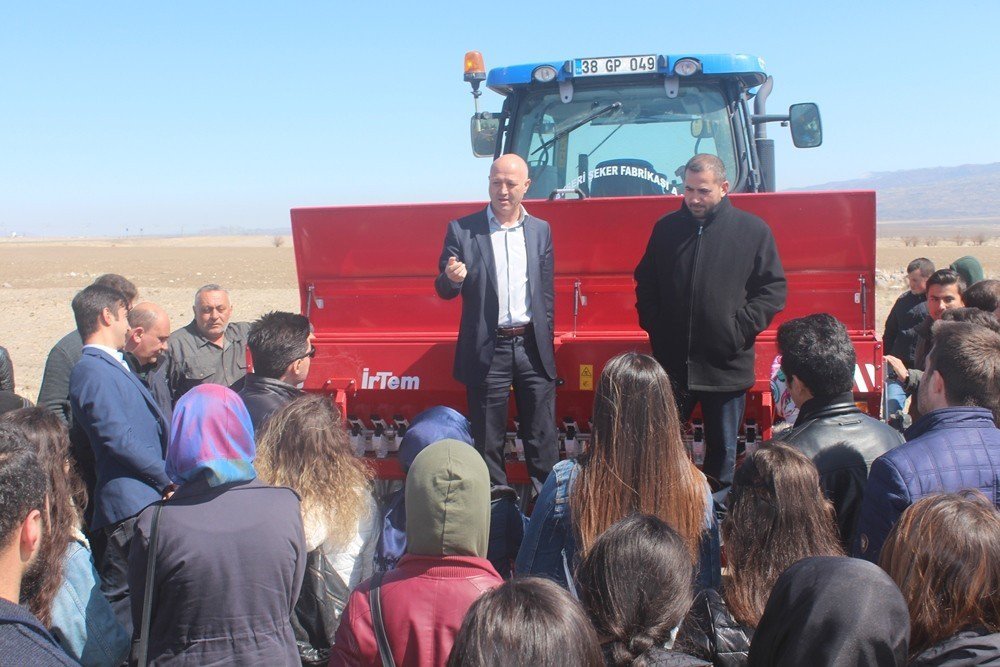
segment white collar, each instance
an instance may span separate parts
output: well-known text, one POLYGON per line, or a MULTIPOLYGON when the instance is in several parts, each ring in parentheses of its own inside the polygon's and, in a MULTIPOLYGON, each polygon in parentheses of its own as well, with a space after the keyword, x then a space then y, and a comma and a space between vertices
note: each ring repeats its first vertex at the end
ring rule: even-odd
MULTIPOLYGON (((491 204, 487 204, 488 223, 493 227, 502 227, 502 225, 497 218, 491 204)), ((526 210, 522 204, 520 207, 519 217, 513 227, 517 227, 524 224, 527 214, 526 210)), ((505 228, 510 229, 511 227, 505 228)))

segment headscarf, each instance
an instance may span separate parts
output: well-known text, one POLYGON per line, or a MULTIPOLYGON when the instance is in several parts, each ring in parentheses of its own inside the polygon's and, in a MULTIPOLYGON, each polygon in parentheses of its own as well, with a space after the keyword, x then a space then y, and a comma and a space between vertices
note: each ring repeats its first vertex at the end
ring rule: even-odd
POLYGON ((407 554, 434 556, 464 555, 485 558, 488 552, 491 506, 490 477, 483 457, 466 443, 455 440, 442 440, 427 447, 415 458, 407 476, 405 488, 407 523, 407 554))
POLYGON ((984 272, 981 264, 978 259, 972 256, 963 256, 952 263, 949 268, 960 274, 968 287, 984 279, 984 272))
MULTIPOLYGON (((401 441, 398 454, 399 460, 404 473, 408 471, 416 456, 432 443, 446 439, 454 439, 472 446, 473 441, 469 422, 462 414, 451 408, 444 406, 436 406, 424 410, 414 417, 401 441)), ((406 525, 405 494, 400 490, 389 498, 380 536, 377 544, 375 557, 377 569, 383 571, 392 569, 406 551, 406 525)))
POLYGON ((221 385, 202 384, 185 393, 176 404, 171 425, 171 435, 166 458, 166 473, 177 484, 206 478, 209 485, 214 486, 240 481, 249 481, 256 477, 253 462, 255 455, 254 433, 250 417, 242 400, 236 393, 221 385))
POLYGON ((883 570, 870 562, 846 557, 811 557, 799 561, 786 570, 776 581, 752 640, 749 655, 749 666, 794 666, 841 667, 866 665, 883 667, 906 664, 909 636, 909 612, 899 589, 883 570))

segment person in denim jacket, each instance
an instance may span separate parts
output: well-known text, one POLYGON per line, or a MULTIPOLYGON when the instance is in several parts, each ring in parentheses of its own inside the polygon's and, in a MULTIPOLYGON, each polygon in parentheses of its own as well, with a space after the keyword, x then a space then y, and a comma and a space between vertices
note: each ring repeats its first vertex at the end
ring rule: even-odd
POLYGON ((64 561, 62 582, 52 602, 50 631, 63 649, 83 666, 121 665, 127 656, 130 645, 130 638, 125 629, 117 620, 109 603, 100 590, 100 582, 89 546, 82 533, 77 532, 67 548, 64 561))
POLYGON ((68 466, 69 442, 67 428, 59 417, 43 407, 21 409, 5 414, 0 422, 17 428, 36 450, 48 479, 49 511, 45 518, 45 529, 38 558, 41 565, 22 583, 22 600, 51 633, 60 646, 69 656, 82 665, 119 665, 127 656, 131 640, 127 631, 116 618, 110 604, 102 592, 89 545, 80 530, 81 521, 80 510, 86 503, 86 492, 80 479, 68 466))
POLYGON ((687 456, 681 437, 680 423, 668 375, 651 356, 630 352, 611 359, 603 370, 594 399, 592 440, 589 449, 577 460, 566 459, 555 466, 539 494, 514 566, 518 575, 543 575, 572 590, 574 569, 596 538, 615 522, 635 512, 657 516, 680 534, 689 551, 698 589, 719 587, 721 578, 718 528, 708 481, 687 456))

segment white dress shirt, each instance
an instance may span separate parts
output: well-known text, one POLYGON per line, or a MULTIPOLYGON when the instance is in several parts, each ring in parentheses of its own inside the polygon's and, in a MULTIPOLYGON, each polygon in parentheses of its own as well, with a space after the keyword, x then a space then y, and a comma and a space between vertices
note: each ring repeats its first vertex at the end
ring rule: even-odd
POLYGON ((504 228, 497 219, 491 206, 487 206, 487 212, 495 264, 499 303, 498 327, 523 326, 531 321, 530 310, 530 295, 528 283, 526 246, 524 231, 526 212, 522 205, 518 221, 512 226, 504 228))
POLYGON ((107 346, 92 343, 84 345, 84 349, 88 348, 94 348, 103 351, 122 364, 126 371, 132 372, 124 358, 122 351, 111 348, 107 346))

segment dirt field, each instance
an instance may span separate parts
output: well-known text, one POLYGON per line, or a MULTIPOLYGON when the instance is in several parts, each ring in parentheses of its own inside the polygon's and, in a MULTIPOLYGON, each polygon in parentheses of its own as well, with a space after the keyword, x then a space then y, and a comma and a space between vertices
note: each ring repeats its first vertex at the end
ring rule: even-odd
POLYGON ((35 401, 48 351, 55 342, 75 326, 69 304, 74 294, 102 273, 113 272, 128 276, 140 290, 140 300, 151 300, 163 306, 170 315, 173 329, 191 322, 193 294, 203 284, 218 283, 229 288, 237 320, 251 320, 272 309, 299 311, 294 260, 290 237, 279 247, 274 247, 273 237, 193 237, 180 239, 150 239, 67 241, 1 240, 0 249, 0 344, 7 348, 13 358, 18 393, 35 401))
MULTIPOLYGON (((196 237, 176 239, 147 239, 67 241, 45 241, 18 239, 0 240, 0 338, 14 360, 18 394, 36 399, 46 356, 52 344, 75 326, 69 304, 73 295, 103 272, 121 273, 134 281, 140 289, 140 299, 158 302, 169 311, 174 329, 190 322, 192 297, 198 287, 213 282, 229 287, 237 319, 250 320, 272 309, 297 311, 299 306, 293 253, 290 238, 276 248, 273 237, 196 237)), ((882 323, 895 298, 905 287, 905 266, 913 257, 926 256, 942 267, 961 256, 971 254, 980 259, 989 278, 1000 274, 1000 240, 992 238, 979 246, 957 246, 956 240, 922 236, 917 246, 906 246, 903 237, 878 238, 877 321, 882 323)))

